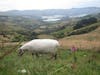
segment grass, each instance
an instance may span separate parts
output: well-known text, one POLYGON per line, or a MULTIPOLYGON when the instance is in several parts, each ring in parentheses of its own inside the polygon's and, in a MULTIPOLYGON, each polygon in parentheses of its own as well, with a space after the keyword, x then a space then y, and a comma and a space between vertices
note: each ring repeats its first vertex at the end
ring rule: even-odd
MULTIPOLYGON (((31 56, 30 53, 26 53, 21 57, 20 58, 17 54, 17 51, 13 51, 12 53, 0 60, 0 75, 67 75, 65 74, 70 75, 100 75, 100 59, 99 61, 100 56, 99 52, 93 51, 83 50, 79 50, 76 52, 77 62, 74 63, 73 61, 73 53, 69 50, 71 49, 60 49, 58 52, 58 58, 57 60, 49 59, 49 60, 47 59, 51 56, 49 55, 42 55, 42 56, 38 58, 34 56, 31 56), (26 70, 26 72, 24 73, 21 72, 21 70, 26 70), (73 64, 75 64, 75 67, 73 68, 72 69, 73 64)), ((8 50, 12 48, 10 47, 5 47, 3 51, 1 49, 0 51, 2 56, 2 53, 7 51, 8 50)))
POLYGON ((65 38, 59 40, 59 41, 64 48, 69 48, 74 45, 79 48, 81 49, 85 49, 96 50, 100 50, 100 41, 99 43, 100 39, 100 27, 97 28, 97 29, 89 33, 78 35, 74 35, 69 37, 65 37, 65 38))
POLYGON ((50 39, 55 38, 51 35, 43 34, 41 34, 37 36, 38 38, 43 39, 48 39, 49 38, 50 39))
POLYGON ((74 45, 79 48, 85 50, 86 49, 93 50, 97 50, 97 52, 100 48, 100 42, 98 41, 90 41, 86 40, 74 39, 69 39, 63 38, 65 39, 62 39, 58 42, 60 42, 62 47, 65 48, 69 48, 73 46, 74 45))
MULTIPOLYGON (((49 60, 47 59, 51 56, 49 55, 42 55, 42 56, 38 58, 34 56, 33 57, 30 53, 26 53, 21 57, 20 57, 16 54, 18 53, 14 48, 16 44, 12 43, 10 46, 10 43, 5 44, 4 48, 0 49, 0 56, 1 56, 6 52, 10 50, 13 50, 13 52, 6 56, 2 59, 0 59, 0 75, 100 75, 100 41, 100 34, 99 36, 100 31, 100 27, 95 30, 89 33, 81 35, 76 35, 64 38, 59 40, 60 43, 62 47, 63 48, 58 51, 58 59, 56 60, 51 59, 49 60), (77 47, 78 47, 78 51, 76 52, 76 56, 77 60, 75 63, 73 59, 73 54, 70 50, 70 49, 73 45, 77 47), (27 71, 24 73, 20 72, 23 70, 27 71)), ((44 35, 43 37, 45 37, 44 35)))

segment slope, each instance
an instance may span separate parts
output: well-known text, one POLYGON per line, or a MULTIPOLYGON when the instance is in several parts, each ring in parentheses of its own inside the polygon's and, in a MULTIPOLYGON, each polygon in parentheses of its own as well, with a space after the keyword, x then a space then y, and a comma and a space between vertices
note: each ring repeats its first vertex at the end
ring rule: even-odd
POLYGON ((61 46, 67 48, 71 48, 73 45, 79 48, 83 49, 96 50, 100 50, 100 27, 98 27, 98 28, 91 32, 85 34, 77 35, 67 36, 69 37, 64 37, 64 38, 59 40, 61 44, 61 46))

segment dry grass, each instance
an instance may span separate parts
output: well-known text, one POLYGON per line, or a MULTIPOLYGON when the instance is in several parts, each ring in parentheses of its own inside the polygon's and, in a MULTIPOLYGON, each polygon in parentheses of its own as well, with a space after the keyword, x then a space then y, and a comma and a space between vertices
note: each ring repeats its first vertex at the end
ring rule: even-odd
POLYGON ((51 35, 42 34, 37 36, 39 37, 38 38, 42 39, 46 39, 49 38, 47 39, 53 38, 55 38, 51 35))
POLYGON ((76 35, 64 38, 59 40, 62 47, 66 48, 70 48, 71 47, 74 45, 79 48, 84 49, 96 50, 100 50, 100 27, 94 31, 91 32, 86 34, 80 35, 76 35))
POLYGON ((71 48, 73 45, 81 49, 89 49, 93 50, 93 49, 97 50, 100 49, 100 42, 98 41, 94 41, 80 40, 74 40, 66 39, 62 39, 59 41, 62 47, 67 48, 71 48))

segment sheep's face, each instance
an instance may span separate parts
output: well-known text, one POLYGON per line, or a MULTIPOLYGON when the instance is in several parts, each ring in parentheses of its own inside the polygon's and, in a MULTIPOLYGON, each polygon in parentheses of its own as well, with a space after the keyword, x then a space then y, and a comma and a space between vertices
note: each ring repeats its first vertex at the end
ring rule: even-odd
POLYGON ((19 49, 19 51, 18 55, 21 56, 25 53, 24 52, 22 49, 19 49))

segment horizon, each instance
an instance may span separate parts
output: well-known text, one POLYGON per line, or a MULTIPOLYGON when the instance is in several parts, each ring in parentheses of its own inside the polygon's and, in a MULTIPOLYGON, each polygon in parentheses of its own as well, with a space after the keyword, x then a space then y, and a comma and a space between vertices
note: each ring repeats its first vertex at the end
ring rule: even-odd
POLYGON ((64 9, 66 8, 58 9, 27 9, 23 10, 15 9, 2 11, 0 9, 0 12, 4 12, 13 11, 29 11, 34 10, 38 11, 51 10, 67 10, 74 9, 87 8, 100 8, 100 7, 79 7, 81 8, 78 7, 76 8, 72 8, 66 9, 68 8, 64 9))
POLYGON ((60 1, 56 0, 0 0, 0 11, 4 11, 19 10, 23 10, 21 11, 26 10, 40 10, 55 9, 68 9, 77 8, 92 7, 100 7, 100 0, 85 0, 87 1, 81 0, 72 0, 68 1, 64 0, 58 0, 60 1))

